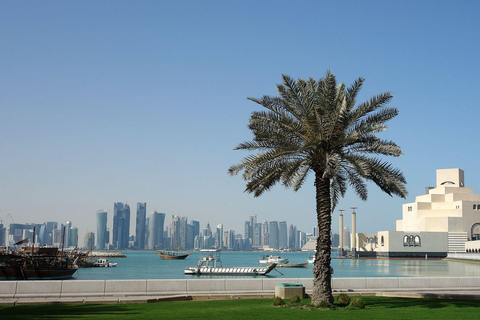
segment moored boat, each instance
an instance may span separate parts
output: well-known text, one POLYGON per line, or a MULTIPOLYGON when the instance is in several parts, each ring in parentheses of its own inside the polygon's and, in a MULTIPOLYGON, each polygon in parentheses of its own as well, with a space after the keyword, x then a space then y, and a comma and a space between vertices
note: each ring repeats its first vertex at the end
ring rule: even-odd
POLYGON ((191 252, 185 253, 187 252, 169 251, 162 251, 160 250, 155 252, 163 259, 172 260, 182 260, 186 258, 190 255, 191 252))
POLYGON ((289 259, 287 258, 282 258, 279 256, 268 255, 264 255, 260 257, 259 262, 261 264, 269 264, 273 263, 278 264, 285 264, 289 262, 289 259))
POLYGON ((117 263, 110 262, 110 261, 106 259, 100 258, 101 259, 97 259, 93 264, 94 267, 116 267, 117 265, 117 263))
POLYGON ((35 250, 7 250, 0 253, 0 279, 9 280, 28 280, 51 279, 64 279, 72 277, 79 267, 66 255, 60 255, 57 248, 35 248, 35 250))
POLYGON ((277 264, 277 267, 282 267, 287 268, 285 267, 294 268, 307 268, 309 264, 308 262, 304 263, 285 263, 277 264))
POLYGON ((249 276, 266 275, 274 269, 276 266, 275 262, 265 267, 223 267, 220 257, 220 250, 202 250, 202 252, 207 252, 207 255, 203 256, 198 262, 196 267, 189 267, 184 269, 184 274, 189 275, 230 275, 234 276, 238 275, 243 276, 249 276))

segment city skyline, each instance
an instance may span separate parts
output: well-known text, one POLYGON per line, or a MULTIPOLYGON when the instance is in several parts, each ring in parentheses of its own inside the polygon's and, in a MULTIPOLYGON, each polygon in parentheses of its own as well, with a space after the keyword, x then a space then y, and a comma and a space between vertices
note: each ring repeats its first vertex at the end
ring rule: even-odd
MULTIPOLYGON (((247 126, 250 113, 260 108, 246 98, 274 95, 282 73, 297 78, 321 78, 330 69, 339 82, 350 84, 360 76, 366 79, 357 103, 389 90, 394 95, 390 105, 399 109, 399 115, 380 136, 401 146, 404 156, 391 162, 405 174, 409 194, 406 199, 392 198, 368 183, 369 199, 364 203, 349 189, 337 209, 358 207, 356 232, 372 233, 382 230, 393 230, 402 213, 402 206, 435 182, 434 170, 440 168, 460 168, 470 173, 466 185, 480 192, 480 171, 478 167, 476 90, 480 87, 477 36, 479 3, 445 1, 403 2, 365 1, 347 1, 340 3, 321 1, 302 1, 293 5, 286 1, 199 2, 191 1, 122 2, 40 3, 4 2, 0 14, 0 29, 9 31, 0 34, 0 87, 0 219, 4 224, 12 217, 14 222, 71 221, 77 228, 80 239, 88 231, 96 232, 96 211, 107 209, 109 230, 113 232, 113 202, 132 203, 129 233, 135 235, 136 202, 147 203, 147 216, 153 209, 171 215, 194 217, 204 226, 209 221, 214 229, 221 222, 225 229, 244 233, 244 217, 254 214, 268 221, 296 221, 297 228, 310 231, 316 223, 314 186, 311 176, 297 193, 279 186, 258 198, 244 193, 245 183, 240 176, 230 177, 227 169, 247 154, 232 149, 252 136, 247 126)), ((334 211, 332 221, 332 230, 338 230, 338 211, 334 211)))
MULTIPOLYGON (((77 246, 84 249, 107 250, 121 250, 130 249, 139 250, 178 249, 182 250, 217 249, 240 250, 282 249, 300 250, 316 232, 314 227, 313 233, 298 230, 296 226, 292 224, 288 227, 287 221, 264 221, 257 223, 257 215, 250 215, 245 222, 245 234, 237 233, 234 229, 224 230, 223 224, 218 224, 216 228, 212 230, 209 223, 202 229, 199 221, 176 215, 172 217, 171 226, 165 225, 165 213, 159 213, 155 210, 144 220, 145 224, 143 230, 139 232, 138 224, 139 220, 137 214, 135 234, 130 233, 128 237, 128 244, 124 244, 122 238, 124 233, 125 212, 129 207, 126 203, 116 202, 113 207, 116 215, 117 226, 114 226, 118 235, 115 239, 107 226, 108 214, 106 210, 98 210, 96 213, 97 233, 88 231, 83 235, 83 244, 77 229, 69 220, 65 223, 54 222, 32 223, 14 223, 7 225, 0 224, 0 247, 5 239, 10 247, 17 243, 23 243, 26 238, 27 242, 42 246, 52 246, 62 247, 61 239, 65 238, 64 247, 71 248, 77 246), (145 247, 140 244, 141 240, 145 240, 145 247), (261 226, 267 224, 267 229, 261 226)), ((146 209, 146 203, 137 203, 137 213, 146 209)))

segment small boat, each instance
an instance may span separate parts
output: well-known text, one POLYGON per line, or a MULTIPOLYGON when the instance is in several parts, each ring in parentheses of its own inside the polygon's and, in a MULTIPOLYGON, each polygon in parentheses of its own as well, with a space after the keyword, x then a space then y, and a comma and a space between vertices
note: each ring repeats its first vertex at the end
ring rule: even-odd
POLYGON ((272 271, 276 266, 275 262, 265 267, 223 267, 220 258, 220 250, 200 250, 203 252, 208 252, 208 254, 200 259, 196 267, 189 267, 184 269, 184 274, 189 275, 215 275, 250 276, 265 275, 272 271))
POLYGON ((315 259, 315 255, 310 255, 308 259, 307 260, 308 263, 313 264, 315 259))
POLYGON ((106 259, 100 258, 101 259, 97 259, 93 264, 94 267, 116 267, 117 265, 117 263, 110 262, 110 261, 106 259))
POLYGON ((186 258, 190 255, 191 252, 185 253, 187 252, 169 251, 156 251, 157 255, 159 255, 162 259, 173 260, 182 260, 186 258))
POLYGON ((281 267, 298 268, 307 268, 309 264, 308 262, 304 263, 289 263, 277 264, 277 267, 281 267))
POLYGON ((259 262, 261 264, 269 264, 273 263, 278 264, 285 264, 289 262, 289 259, 287 258, 282 258, 279 256, 267 255, 263 255, 265 256, 261 256, 259 262))

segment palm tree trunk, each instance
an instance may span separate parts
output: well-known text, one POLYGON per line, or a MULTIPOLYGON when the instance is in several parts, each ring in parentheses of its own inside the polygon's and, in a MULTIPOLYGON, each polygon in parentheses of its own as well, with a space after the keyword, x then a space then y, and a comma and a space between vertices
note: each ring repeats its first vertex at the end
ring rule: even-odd
POLYGON ((330 180, 321 177, 323 176, 316 171, 315 177, 316 199, 316 205, 318 229, 318 234, 316 246, 316 252, 313 271, 314 278, 313 281, 312 305, 318 305, 321 301, 325 301, 331 304, 334 302, 331 285, 331 274, 330 270, 331 256, 331 209, 330 186, 330 180))

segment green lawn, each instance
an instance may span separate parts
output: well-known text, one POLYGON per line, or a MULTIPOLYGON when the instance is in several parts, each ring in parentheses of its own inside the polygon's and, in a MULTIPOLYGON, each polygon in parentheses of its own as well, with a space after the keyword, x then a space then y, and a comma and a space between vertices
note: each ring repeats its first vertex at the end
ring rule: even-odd
MULTIPOLYGON (((366 307, 362 310, 348 310, 340 308, 333 310, 309 310, 273 307, 273 299, 249 299, 214 301, 196 301, 164 302, 140 304, 116 304, 112 305, 72 304, 0 306, 0 319, 77 319, 81 318, 100 319, 257 319, 358 319, 480 319, 480 301, 472 300, 409 299, 405 298, 362 297, 366 307)), ((306 304, 310 300, 301 300, 306 304)))

